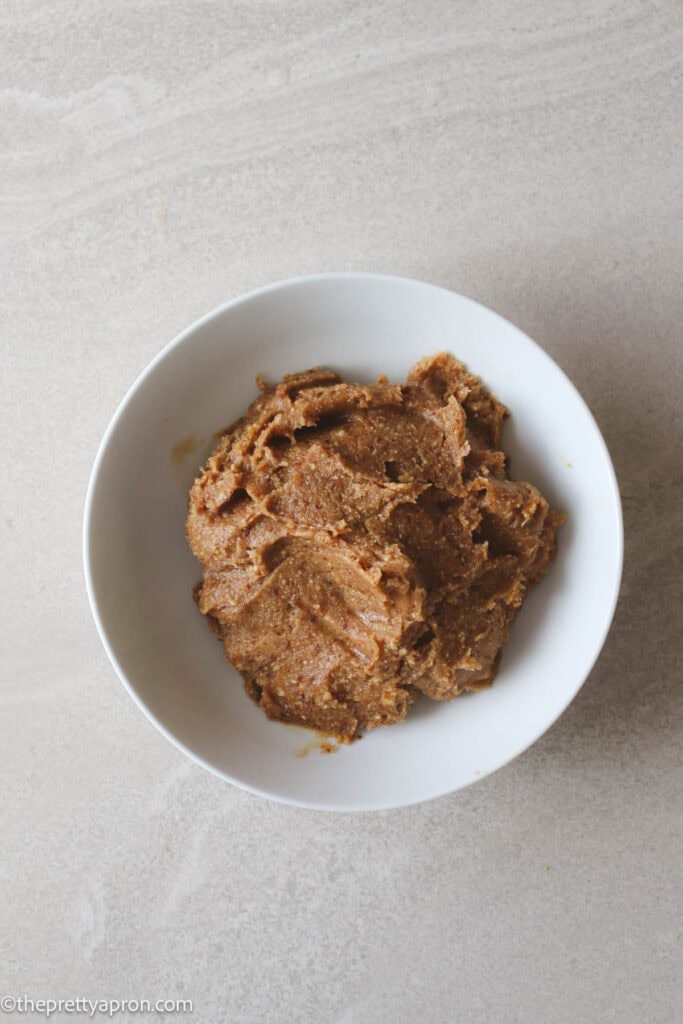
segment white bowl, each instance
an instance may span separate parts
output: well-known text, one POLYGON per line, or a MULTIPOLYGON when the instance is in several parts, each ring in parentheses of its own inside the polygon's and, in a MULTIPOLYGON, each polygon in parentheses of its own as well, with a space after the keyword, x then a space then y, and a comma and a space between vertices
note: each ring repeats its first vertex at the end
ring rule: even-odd
POLYGON ((461 788, 508 763, 544 733, 571 701, 592 668, 606 637, 618 595, 622 562, 622 523, 618 487, 606 447, 588 408, 563 372, 534 342, 497 314, 458 294, 419 281, 373 274, 326 274, 280 282, 227 303, 182 332, 146 369, 123 400, 106 433, 95 462, 86 502, 84 534, 85 574, 93 613, 106 651, 129 692, 158 728, 184 752, 223 778, 253 792, 288 803, 330 810, 382 809, 420 802, 461 788), (351 379, 372 380, 381 372, 401 382, 415 360, 448 349, 476 373, 513 412, 503 434, 514 477, 534 482, 555 507, 569 514, 559 534, 559 554, 549 573, 528 598, 515 624, 493 688, 444 704, 421 700, 402 724, 376 730, 331 754, 320 753, 307 730, 268 721, 248 696, 193 602, 192 587, 202 575, 183 534, 188 488, 213 443, 212 435, 242 414, 256 393, 255 375, 262 371, 273 382, 285 373, 323 363, 351 379))

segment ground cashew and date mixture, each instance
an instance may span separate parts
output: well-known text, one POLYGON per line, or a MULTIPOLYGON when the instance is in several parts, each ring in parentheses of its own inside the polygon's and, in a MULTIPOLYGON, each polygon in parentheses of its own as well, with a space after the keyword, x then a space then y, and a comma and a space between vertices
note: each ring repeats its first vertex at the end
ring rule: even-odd
POLYGON ((224 646, 226 657, 243 676, 247 691, 270 718, 308 725, 347 742, 371 727, 400 722, 420 694, 441 702, 492 684, 509 629, 529 589, 545 575, 555 554, 557 529, 563 519, 531 484, 509 479, 500 441, 501 425, 508 412, 461 363, 444 353, 417 362, 402 385, 381 377, 372 385, 345 382, 337 373, 318 368, 288 376, 272 388, 259 381, 260 393, 243 417, 227 430, 191 488, 186 530, 191 549, 203 566, 203 580, 195 592, 199 608, 224 646))

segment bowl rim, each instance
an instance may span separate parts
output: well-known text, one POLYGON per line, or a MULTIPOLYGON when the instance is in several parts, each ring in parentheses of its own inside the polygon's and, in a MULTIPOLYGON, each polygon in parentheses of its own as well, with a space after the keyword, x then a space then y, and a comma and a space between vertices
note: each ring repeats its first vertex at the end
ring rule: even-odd
POLYGON ((224 302, 191 323, 166 344, 142 370, 119 402, 99 444, 87 485, 83 517, 82 555, 87 596, 95 625, 106 654, 129 695, 150 722, 179 750, 194 762, 221 779, 243 790, 281 804, 312 810, 342 813, 357 813, 397 809, 429 802, 458 791, 449 785, 426 797, 396 801, 381 801, 360 806, 331 804, 324 801, 299 799, 275 793, 243 781, 216 767, 178 739, 146 705, 122 668, 111 643, 97 602, 91 559, 91 534, 94 497, 110 441, 136 392, 172 350, 181 345, 199 329, 228 310, 256 300, 267 294, 316 282, 331 281, 383 281, 455 295, 520 334, 561 374, 565 384, 579 401, 593 426, 597 443, 604 457, 616 522, 616 571, 600 637, 587 668, 557 714, 494 769, 474 778, 459 789, 466 788, 505 767, 537 742, 559 719, 573 701, 591 673, 603 649, 613 621, 621 588, 624 556, 623 512, 617 476, 606 442, 589 406, 570 378, 551 356, 519 327, 482 303, 452 289, 416 278, 388 273, 361 271, 333 271, 287 277, 252 289, 224 302))

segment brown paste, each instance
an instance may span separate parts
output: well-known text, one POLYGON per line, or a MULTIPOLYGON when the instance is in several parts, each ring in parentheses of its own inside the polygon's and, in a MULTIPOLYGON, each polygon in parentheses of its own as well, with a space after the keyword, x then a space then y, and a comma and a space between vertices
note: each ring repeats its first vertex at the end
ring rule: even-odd
POLYGON ((501 425, 508 411, 450 354, 421 359, 401 386, 380 378, 373 386, 346 382, 331 370, 315 369, 285 377, 276 387, 264 386, 244 417, 228 429, 192 487, 186 527, 190 546, 203 567, 203 582, 197 589, 198 606, 223 644, 227 658, 243 676, 248 694, 273 718, 310 726, 349 742, 364 728, 400 722, 421 693, 437 701, 491 685, 513 620, 529 588, 544 576, 555 553, 556 531, 562 519, 531 484, 509 480, 500 441, 501 425))

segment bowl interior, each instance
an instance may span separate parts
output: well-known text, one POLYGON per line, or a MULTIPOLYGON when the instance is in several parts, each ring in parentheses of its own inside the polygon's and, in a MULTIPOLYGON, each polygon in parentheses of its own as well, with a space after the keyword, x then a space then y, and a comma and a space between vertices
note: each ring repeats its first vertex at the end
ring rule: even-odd
POLYGON ((124 399, 105 437, 92 476, 86 509, 85 560, 91 603, 108 653, 135 698, 167 736, 206 766, 246 788, 292 803, 334 809, 382 808, 413 803, 457 789, 495 770, 531 744, 566 707, 587 675, 603 643, 613 613, 621 571, 621 519, 618 492, 608 453, 586 405, 557 365, 525 335, 492 312, 452 292, 410 280, 372 275, 323 275, 274 285, 230 303, 188 329, 156 358, 124 399), (514 476, 535 483, 554 506, 569 513, 559 537, 559 554, 548 576, 528 598, 515 624, 494 688, 443 705, 421 700, 402 725, 372 731, 358 743, 321 755, 307 730, 269 722, 250 700, 194 604, 191 591, 201 574, 183 536, 188 487, 214 443, 213 434, 242 414, 254 396, 257 372, 273 382, 285 373, 324 363, 351 379, 372 380, 380 373, 401 381, 417 358, 444 349, 464 361, 513 412, 503 436, 514 476))

